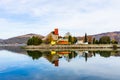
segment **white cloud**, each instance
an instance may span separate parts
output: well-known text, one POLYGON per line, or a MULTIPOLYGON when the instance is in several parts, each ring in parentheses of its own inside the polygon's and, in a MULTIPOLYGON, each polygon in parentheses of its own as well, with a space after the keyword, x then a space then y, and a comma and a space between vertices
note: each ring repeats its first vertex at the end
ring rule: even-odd
MULTIPOLYGON (((46 31, 50 31, 57 26, 60 30, 64 30, 60 32, 64 32, 63 34, 67 31, 71 32, 73 34, 82 35, 86 32, 89 34, 93 34, 97 33, 113 31, 120 30, 120 22, 119 24, 120 18, 120 9, 119 11, 120 5, 119 6, 120 1, 118 0, 62 0, 58 1, 40 0, 17 0, 0 0, 0 10, 2 10, 1 12, 5 11, 4 12, 3 14, 6 13, 6 15, 12 15, 21 16, 21 14, 25 15, 23 14, 29 15, 30 18, 30 24, 28 19, 26 22, 23 17, 23 19, 24 21, 20 21, 18 18, 15 22, 11 16, 9 19, 4 16, 2 16, 2 20, 3 19, 0 24, 0 28, 2 25, 2 30, 5 30, 4 34, 5 33, 7 28, 8 32, 10 30, 13 32, 11 33, 15 33, 14 31, 18 31, 19 35, 22 31, 22 33, 28 33, 33 32, 37 33, 37 32, 41 34, 42 33, 46 35, 48 32, 46 31), (32 18, 37 19, 35 22, 32 22, 32 18), (3 27, 4 25, 4 29, 3 27), (10 29, 8 29, 9 27, 10 29)), ((13 36, 15 35, 12 34, 10 35, 13 36)), ((3 33, 2 31, 1 33, 3 33)))

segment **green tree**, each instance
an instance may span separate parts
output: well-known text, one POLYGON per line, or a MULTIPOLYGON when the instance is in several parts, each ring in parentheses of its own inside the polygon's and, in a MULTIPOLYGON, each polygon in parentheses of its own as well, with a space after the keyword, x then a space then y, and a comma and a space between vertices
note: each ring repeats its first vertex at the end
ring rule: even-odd
POLYGON ((99 51, 100 56, 105 57, 110 57, 111 56, 111 52, 109 51, 99 51))
POLYGON ((32 56, 33 61, 35 59, 40 59, 38 58, 42 57, 42 52, 38 51, 27 51, 28 54, 31 58, 32 56))
POLYGON ((95 44, 96 40, 97 39, 93 38, 93 44, 95 44))
POLYGON ((109 36, 102 36, 99 41, 100 44, 110 44, 111 40, 109 36))
POLYGON ((72 43, 72 37, 71 34, 68 38, 68 42, 72 43))
POLYGON ((40 45, 42 42, 41 38, 37 36, 34 36, 27 41, 27 45, 40 45))
POLYGON ((84 42, 88 42, 87 37, 87 33, 85 33, 85 35, 84 42))
POLYGON ((116 44, 113 44, 113 49, 116 50, 118 48, 116 44))
POLYGON ((95 40, 95 44, 99 44, 99 41, 97 40, 95 40))

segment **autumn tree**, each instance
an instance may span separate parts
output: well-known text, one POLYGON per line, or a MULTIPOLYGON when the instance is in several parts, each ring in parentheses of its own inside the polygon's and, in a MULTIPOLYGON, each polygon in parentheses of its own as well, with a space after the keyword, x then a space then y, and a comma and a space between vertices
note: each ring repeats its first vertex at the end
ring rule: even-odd
POLYGON ((50 44, 52 40, 53 40, 52 35, 49 35, 46 40, 44 40, 45 45, 46 44, 50 44))
POLYGON ((113 44, 117 44, 119 43, 115 40, 111 40, 111 43, 113 44))
POLYGON ((77 42, 77 38, 76 37, 72 37, 72 44, 75 44, 77 42))

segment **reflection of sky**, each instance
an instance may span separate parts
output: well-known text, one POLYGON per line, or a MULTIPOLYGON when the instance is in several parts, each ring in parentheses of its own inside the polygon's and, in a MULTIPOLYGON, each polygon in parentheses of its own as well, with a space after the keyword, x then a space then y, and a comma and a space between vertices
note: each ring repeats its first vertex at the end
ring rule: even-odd
POLYGON ((119 80, 120 72, 119 74, 120 63, 119 65, 120 59, 119 57, 113 57, 107 58, 101 57, 98 55, 95 56, 97 57, 88 58, 88 59, 87 63, 84 58, 85 57, 79 57, 79 56, 74 59, 73 59, 69 62, 68 62, 64 59, 63 58, 59 60, 59 67, 54 67, 54 65, 49 62, 46 59, 42 58, 38 59, 40 60, 34 60, 33 62, 32 58, 27 56, 23 54, 18 54, 5 51, 0 51, 0 80, 27 80, 25 79, 34 80, 69 80, 93 80, 97 79, 98 80, 119 80))

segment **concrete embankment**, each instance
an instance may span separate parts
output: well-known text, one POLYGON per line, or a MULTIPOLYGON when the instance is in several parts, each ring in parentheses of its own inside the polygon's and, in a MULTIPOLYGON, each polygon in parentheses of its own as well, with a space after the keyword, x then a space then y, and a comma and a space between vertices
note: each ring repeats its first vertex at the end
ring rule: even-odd
MULTIPOLYGON (((80 45, 44 45, 32 46, 34 45, 30 46, 25 46, 25 49, 29 50, 31 50, 29 49, 34 50, 44 49, 49 50, 47 49, 51 50, 56 49, 54 50, 59 49, 57 50, 61 49, 64 50, 71 49, 76 50, 74 49, 80 50, 78 49, 85 50, 113 50, 114 48, 113 49, 113 44, 98 44, 100 45, 96 44, 98 45, 94 44, 95 45, 91 44, 82 44, 80 45)), ((116 49, 119 50, 120 50, 120 45, 116 45, 116 49)))

